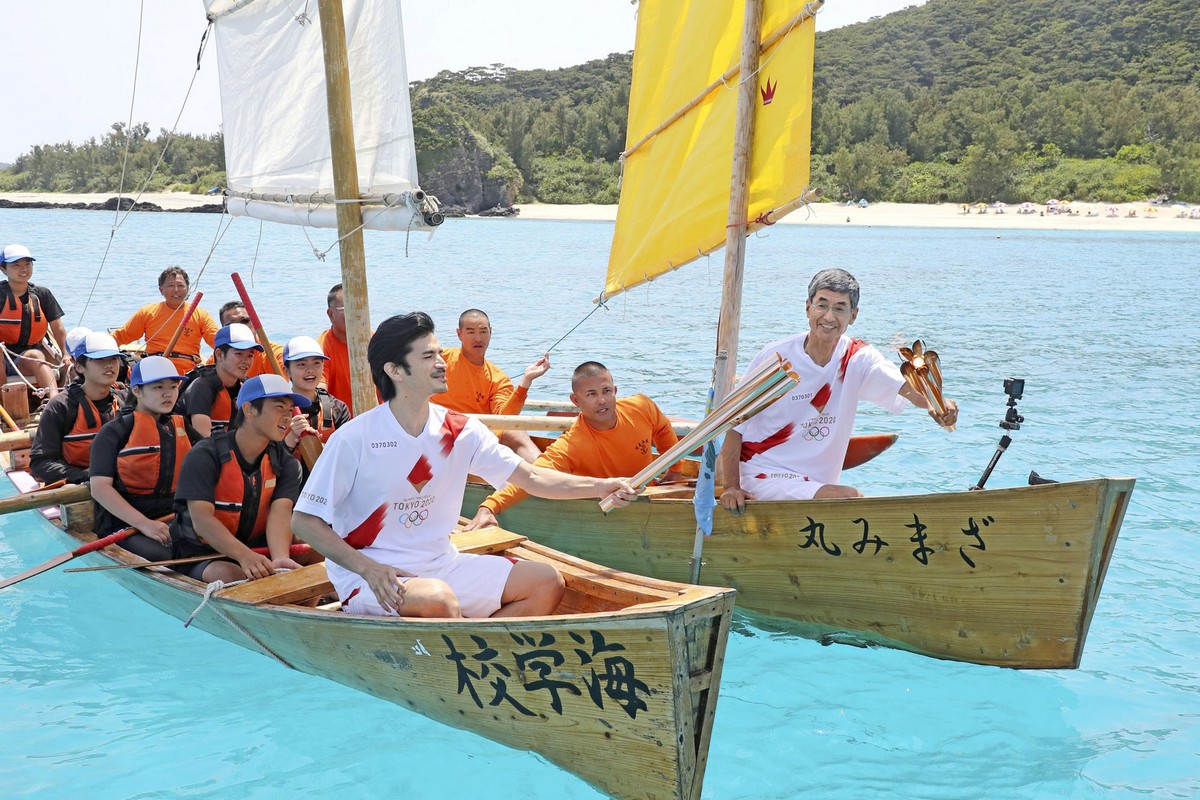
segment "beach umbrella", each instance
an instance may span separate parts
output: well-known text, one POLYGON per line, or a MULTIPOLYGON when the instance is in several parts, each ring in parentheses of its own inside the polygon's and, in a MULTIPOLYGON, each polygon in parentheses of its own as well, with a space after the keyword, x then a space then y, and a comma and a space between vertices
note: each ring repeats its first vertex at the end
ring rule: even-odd
POLYGON ((1056 206, 1061 202, 1057 199, 1050 199, 1046 201, 1045 205, 1050 206, 1056 206))
POLYGON ((1149 206, 1143 210, 1148 214, 1157 214, 1159 210, 1155 207, 1149 206))
POLYGON ((1112 217, 1116 217, 1119 213, 1120 209, 1116 206, 1108 206, 1106 209, 1108 216, 1112 217))
POLYGON ((1019 211, 1023 213, 1034 213, 1034 203, 1027 201, 1021 203, 1019 207, 1019 211))

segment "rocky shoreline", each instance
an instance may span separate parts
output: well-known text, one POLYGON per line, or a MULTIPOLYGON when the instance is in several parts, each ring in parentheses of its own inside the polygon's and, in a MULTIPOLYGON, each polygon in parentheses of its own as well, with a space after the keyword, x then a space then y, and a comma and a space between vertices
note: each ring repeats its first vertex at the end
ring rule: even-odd
POLYGON ((214 203, 178 208, 165 208, 153 202, 134 202, 133 197, 113 197, 101 202, 69 202, 65 203, 45 201, 15 201, 0 197, 0 209, 61 209, 100 211, 127 211, 177 213, 223 213, 223 203, 214 203))

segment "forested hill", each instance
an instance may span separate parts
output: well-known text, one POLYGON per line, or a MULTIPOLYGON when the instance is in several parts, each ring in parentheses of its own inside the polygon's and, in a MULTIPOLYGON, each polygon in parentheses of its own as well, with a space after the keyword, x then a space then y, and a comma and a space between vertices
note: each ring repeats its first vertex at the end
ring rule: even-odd
POLYGON ((820 93, 849 102, 882 89, 933 89, 946 96, 961 89, 987 87, 1008 79, 1027 81, 1042 89, 1077 81, 1116 80, 1145 87, 1181 86, 1200 83, 1200 9, 1190 0, 1052 0, 1048 2, 1014 2, 1010 0, 931 0, 927 4, 821 34, 818 38, 816 83, 820 93))
MULTIPOLYGON (((932 0, 924 5, 817 35, 812 179, 829 197, 916 202, 1017 201, 1053 197, 1114 202, 1164 195, 1200 203, 1200 16, 1193 0, 932 0)), ((615 55, 561 70, 519 70, 497 65, 441 74, 412 84, 413 117, 422 185, 446 204, 471 212, 516 201, 613 203, 618 197, 619 155, 624 143, 631 68, 630 54, 615 55)), ((38 147, 0 175, 0 189, 95 190, 118 171, 123 130, 116 125, 101 141, 38 147)), ((220 181, 220 155, 210 155, 219 137, 184 137, 183 154, 149 187, 204 190, 220 181)), ((146 163, 164 138, 137 126, 146 163)))

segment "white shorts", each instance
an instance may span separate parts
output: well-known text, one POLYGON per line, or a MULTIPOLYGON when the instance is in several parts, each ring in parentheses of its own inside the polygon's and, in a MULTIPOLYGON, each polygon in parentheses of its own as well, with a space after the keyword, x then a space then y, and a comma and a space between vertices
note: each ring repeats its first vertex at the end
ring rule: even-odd
POLYGON ((782 472, 771 472, 762 476, 741 474, 741 488, 759 500, 811 500, 825 484, 796 473, 782 472))
MULTIPOLYGON (((463 617, 484 618, 489 617, 500 608, 504 589, 514 564, 508 558, 501 556, 459 553, 447 566, 420 574, 420 578, 435 578, 445 581, 456 594, 463 617)), ((384 616, 397 616, 396 612, 382 607, 364 580, 355 574, 355 581, 346 586, 343 603, 343 610, 348 613, 384 616)))

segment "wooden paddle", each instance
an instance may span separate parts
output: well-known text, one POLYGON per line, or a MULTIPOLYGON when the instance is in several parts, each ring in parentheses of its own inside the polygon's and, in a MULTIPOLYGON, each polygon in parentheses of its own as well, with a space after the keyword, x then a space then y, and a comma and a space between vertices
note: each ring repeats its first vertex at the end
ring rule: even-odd
MULTIPOLYGON (((139 569, 162 566, 168 566, 192 563, 208 560, 229 558, 218 553, 209 553, 195 556, 151 562, 124 564, 106 565, 93 567, 65 569, 63 573, 75 573, 122 569, 139 569)), ((309 552, 311 548, 306 544, 294 544, 289 547, 289 558, 309 552)), ((251 550, 256 553, 269 556, 269 549, 265 547, 251 548, 251 550)))
POLYGON ((22 428, 18 425, 1 403, 0 405, 0 418, 10 427, 13 432, 21 432, 22 428))
POLYGON ((54 568, 75 558, 98 550, 121 541, 137 532, 135 528, 130 527, 78 547, 71 551, 59 555, 38 566, 13 577, 0 581, 0 589, 6 588, 54 568))
POLYGON ((196 292, 192 300, 186 308, 182 319, 164 349, 164 356, 169 357, 181 336, 185 327, 198 305, 203 296, 203 292, 196 292))
MULTIPOLYGON (((239 274, 235 272, 231 276, 237 291, 251 321, 256 337, 263 348, 269 365, 276 374, 286 379, 284 372, 272 348, 269 340, 239 274)), ((323 448, 318 436, 301 436, 297 446, 302 460, 308 469, 312 469, 323 448)), ((302 413, 299 408, 293 408, 293 415, 297 416, 302 413)))
POLYGON ((0 499, 0 515, 8 514, 62 504, 66 504, 84 501, 91 499, 89 487, 85 484, 72 484, 74 485, 50 486, 12 497, 0 499))

